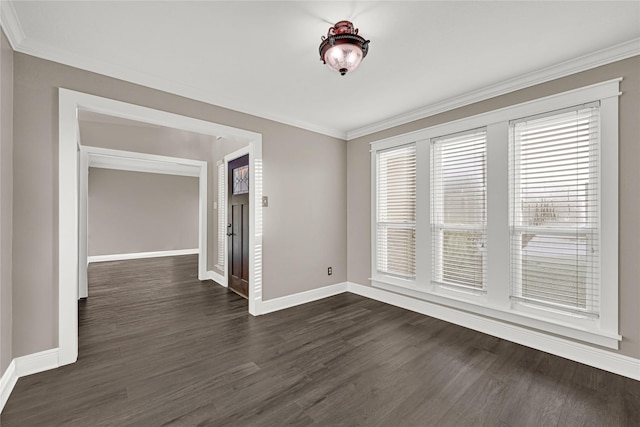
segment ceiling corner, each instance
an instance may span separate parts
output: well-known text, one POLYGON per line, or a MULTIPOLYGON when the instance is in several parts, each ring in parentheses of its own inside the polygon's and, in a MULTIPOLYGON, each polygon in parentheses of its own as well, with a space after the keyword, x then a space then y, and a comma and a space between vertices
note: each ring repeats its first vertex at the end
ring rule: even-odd
POLYGON ((8 0, 2 0, 0 3, 0 23, 14 51, 19 47, 25 38, 25 34, 19 21, 12 1, 8 0))

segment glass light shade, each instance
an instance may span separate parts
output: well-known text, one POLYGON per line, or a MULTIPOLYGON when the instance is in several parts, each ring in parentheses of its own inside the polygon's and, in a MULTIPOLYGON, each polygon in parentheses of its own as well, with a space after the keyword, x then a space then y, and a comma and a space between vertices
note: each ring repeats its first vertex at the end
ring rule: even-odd
POLYGON ((363 58, 363 51, 357 45, 346 43, 341 43, 333 46, 327 50, 324 56, 324 60, 329 68, 339 72, 343 75, 348 71, 352 71, 358 67, 363 58))

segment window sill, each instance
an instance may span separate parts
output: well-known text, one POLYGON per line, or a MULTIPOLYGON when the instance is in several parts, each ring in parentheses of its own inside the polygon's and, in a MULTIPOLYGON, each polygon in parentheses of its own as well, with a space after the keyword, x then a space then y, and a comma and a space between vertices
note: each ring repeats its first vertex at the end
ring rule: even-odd
POLYGON ((507 309, 483 304, 483 300, 473 301, 473 298, 457 297, 450 294, 444 295, 418 287, 416 283, 409 283, 405 285, 399 284, 395 281, 390 281, 383 277, 378 277, 370 279, 373 286, 385 290, 429 302, 501 321, 508 322, 520 326, 563 337, 612 349, 618 349, 622 336, 597 329, 597 322, 585 319, 585 325, 583 326, 548 318, 529 312, 522 312, 515 308, 507 309))

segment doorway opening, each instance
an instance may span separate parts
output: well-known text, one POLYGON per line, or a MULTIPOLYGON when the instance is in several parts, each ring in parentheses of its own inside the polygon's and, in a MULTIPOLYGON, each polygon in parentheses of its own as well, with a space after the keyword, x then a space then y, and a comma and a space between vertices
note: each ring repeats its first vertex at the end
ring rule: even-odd
MULTIPOLYGON (((78 356, 78 311, 77 302, 79 294, 80 198, 80 147, 78 113, 84 111, 96 113, 182 130, 245 142, 249 156, 249 180, 254 183, 249 208, 249 264, 248 311, 255 316, 262 312, 262 207, 260 202, 262 198, 262 135, 257 133, 150 108, 60 88, 58 99, 59 114, 58 193, 58 366, 74 363, 78 356)), ((205 218, 210 218, 208 209, 205 218)))
POLYGON ((88 298, 88 276, 87 272, 88 262, 88 184, 90 167, 126 171, 151 173, 192 177, 198 178, 198 276, 199 280, 207 280, 207 166, 207 162, 186 159, 109 149, 80 145, 80 169, 79 184, 80 188, 79 201, 79 245, 78 298, 88 298))

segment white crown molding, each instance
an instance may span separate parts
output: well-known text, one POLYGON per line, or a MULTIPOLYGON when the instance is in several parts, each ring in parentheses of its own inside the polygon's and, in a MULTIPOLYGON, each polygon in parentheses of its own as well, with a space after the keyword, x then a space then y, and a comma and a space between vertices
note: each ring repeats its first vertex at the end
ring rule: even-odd
POLYGON ((299 128, 328 136, 346 140, 346 132, 336 129, 320 126, 307 122, 276 115, 270 112, 255 108, 239 101, 221 97, 217 94, 179 82, 174 81, 149 73, 142 72, 123 66, 113 64, 108 62, 71 53, 28 38, 23 36, 18 42, 12 43, 14 51, 77 68, 151 88, 231 110, 299 128))
POLYGON ((243 113, 348 141, 377 132, 467 105, 538 84, 634 56, 640 55, 640 38, 636 39, 533 72, 529 73, 458 96, 345 132, 338 129, 321 126, 308 122, 277 115, 263 109, 256 108, 236 100, 228 99, 207 91, 149 73, 145 73, 96 59, 74 54, 33 40, 26 37, 11 0, 1 0, 1 22, 14 51, 131 82, 140 85, 243 113))
POLYGON ((21 44, 22 44, 25 38, 25 34, 19 21, 12 1, 4 0, 0 0, 0 23, 14 51, 21 44))
POLYGON ((370 124, 347 132, 347 141, 418 120, 478 102, 556 79, 591 69, 617 61, 640 55, 640 37, 624 43, 570 60, 533 72, 529 73, 455 97, 370 124))

